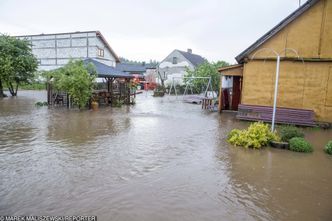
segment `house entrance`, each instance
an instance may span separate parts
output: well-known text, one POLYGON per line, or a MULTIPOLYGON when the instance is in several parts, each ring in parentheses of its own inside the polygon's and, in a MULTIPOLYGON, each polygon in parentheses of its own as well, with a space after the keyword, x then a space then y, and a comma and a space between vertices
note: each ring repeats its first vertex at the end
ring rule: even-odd
POLYGON ((225 81, 227 82, 222 89, 222 100, 221 98, 222 106, 222 110, 232 110, 236 111, 238 110, 238 106, 241 102, 241 97, 242 81, 242 77, 240 76, 233 76, 229 77, 225 77, 225 81))
POLYGON ((226 110, 238 111, 238 107, 241 102, 242 85, 243 75, 243 65, 239 64, 241 65, 233 65, 221 68, 218 70, 221 74, 220 94, 219 99, 219 111, 226 110))

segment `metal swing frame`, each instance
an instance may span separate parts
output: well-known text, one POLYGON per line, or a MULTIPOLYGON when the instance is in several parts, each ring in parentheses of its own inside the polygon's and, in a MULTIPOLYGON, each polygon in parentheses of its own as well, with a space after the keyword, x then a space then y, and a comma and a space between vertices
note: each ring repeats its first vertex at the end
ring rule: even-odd
MULTIPOLYGON (((189 80, 198 79, 208 79, 208 82, 204 93, 204 97, 207 97, 207 93, 210 87, 211 91, 213 91, 212 84, 212 80, 211 76, 209 77, 179 77, 173 76, 172 79, 172 83, 169 91, 169 95, 171 95, 172 88, 174 88, 175 94, 177 99, 178 96, 176 88, 174 79, 178 78, 179 79, 191 79, 189 80)), ((186 81, 186 87, 183 95, 183 99, 186 94, 188 90, 188 86, 189 86, 192 93, 192 88, 190 84, 188 84, 192 81, 188 81, 187 83, 186 81)), ((215 98, 214 95, 214 93, 212 93, 213 98, 215 98)))

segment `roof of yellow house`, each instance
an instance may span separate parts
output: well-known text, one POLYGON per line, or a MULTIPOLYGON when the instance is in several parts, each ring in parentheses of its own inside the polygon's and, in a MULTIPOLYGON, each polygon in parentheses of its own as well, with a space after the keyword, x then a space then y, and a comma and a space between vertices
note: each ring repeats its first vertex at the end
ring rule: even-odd
POLYGON ((244 66, 241 64, 234 64, 236 65, 231 65, 219 68, 218 71, 219 72, 231 69, 238 68, 244 66))
POLYGON ((250 46, 237 56, 234 58, 236 59, 238 63, 243 63, 245 58, 256 49, 276 34, 286 26, 290 23, 296 19, 306 11, 311 8, 314 4, 320 1, 321 0, 309 0, 292 13, 283 20, 269 31, 250 46))

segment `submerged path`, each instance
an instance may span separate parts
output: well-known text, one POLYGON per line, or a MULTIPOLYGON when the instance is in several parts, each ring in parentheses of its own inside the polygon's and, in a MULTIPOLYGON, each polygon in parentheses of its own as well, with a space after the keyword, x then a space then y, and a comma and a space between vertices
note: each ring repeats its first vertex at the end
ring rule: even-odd
POLYGON ((321 151, 327 140, 332 139, 332 131, 306 129, 306 137, 314 144, 315 150, 312 154, 304 154, 268 148, 261 150, 248 150, 229 146, 225 141, 228 131, 234 128, 244 128, 248 124, 234 120, 233 115, 207 112, 202 111, 200 106, 174 101, 174 98, 154 98, 144 93, 138 96, 135 106, 116 108, 102 108, 98 111, 80 111, 61 109, 36 108, 34 102, 45 100, 46 94, 42 92, 19 92, 19 97, 0 100, 0 215, 97 215, 99 220, 182 220, 332 220, 331 204, 332 200, 332 157, 321 151))

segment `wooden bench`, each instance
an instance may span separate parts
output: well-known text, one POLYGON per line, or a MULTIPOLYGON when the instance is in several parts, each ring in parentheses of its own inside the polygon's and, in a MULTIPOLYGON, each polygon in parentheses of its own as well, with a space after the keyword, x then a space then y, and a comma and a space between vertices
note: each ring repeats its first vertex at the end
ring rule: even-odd
MULTIPOLYGON (((276 115, 275 122, 277 123, 290 124, 306 126, 316 126, 314 119, 315 116, 314 111, 310 110, 301 109, 287 108, 276 108, 276 115)), ((238 112, 236 117, 237 119, 253 121, 259 121, 270 122, 272 121, 273 107, 269 106, 262 106, 250 105, 240 104, 238 107, 238 112)))

